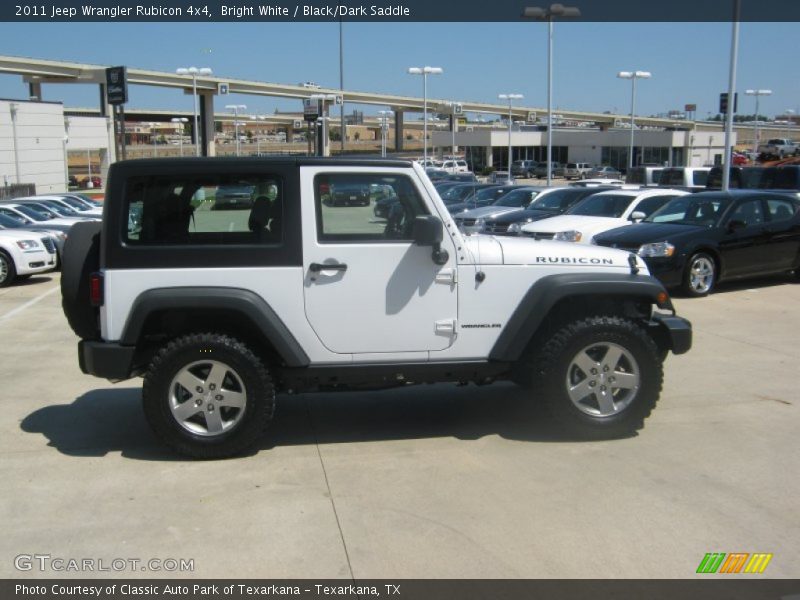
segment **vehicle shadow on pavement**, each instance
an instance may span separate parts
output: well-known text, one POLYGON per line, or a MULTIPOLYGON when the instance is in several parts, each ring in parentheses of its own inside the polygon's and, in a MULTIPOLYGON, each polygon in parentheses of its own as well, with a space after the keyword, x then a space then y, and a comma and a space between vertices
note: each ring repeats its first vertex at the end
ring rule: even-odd
MULTIPOLYGON (((502 383, 483 387, 459 387, 445 384, 378 391, 284 395, 278 397, 275 416, 262 441, 250 454, 282 446, 404 440, 445 437, 468 440, 494 435, 513 440, 552 443, 578 441, 560 432, 526 391, 512 384, 502 383)), ((19 426, 27 433, 45 435, 49 446, 70 457, 96 457, 119 451, 123 457, 138 460, 165 461, 190 460, 176 454, 159 442, 149 428, 141 407, 141 392, 139 388, 115 388, 89 391, 70 404, 44 407, 26 416, 19 426)))

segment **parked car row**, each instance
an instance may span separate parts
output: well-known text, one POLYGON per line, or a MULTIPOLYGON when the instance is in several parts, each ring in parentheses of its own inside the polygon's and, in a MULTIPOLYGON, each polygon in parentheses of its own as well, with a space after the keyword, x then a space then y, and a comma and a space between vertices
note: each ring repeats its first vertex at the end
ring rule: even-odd
POLYGON ((59 268, 64 245, 71 227, 77 222, 89 220, 100 220, 102 212, 101 205, 84 194, 52 194, 12 199, 0 202, 0 288, 36 274, 59 268))
POLYGON ((484 184, 463 185, 438 183, 437 187, 457 226, 465 233, 507 236, 526 236, 536 239, 609 246, 629 251, 645 260, 651 273, 669 288, 680 288, 687 296, 702 296, 711 292, 720 281, 791 271, 800 278, 800 194, 778 190, 695 191, 690 185, 672 188, 628 185, 574 185, 566 187, 484 184))

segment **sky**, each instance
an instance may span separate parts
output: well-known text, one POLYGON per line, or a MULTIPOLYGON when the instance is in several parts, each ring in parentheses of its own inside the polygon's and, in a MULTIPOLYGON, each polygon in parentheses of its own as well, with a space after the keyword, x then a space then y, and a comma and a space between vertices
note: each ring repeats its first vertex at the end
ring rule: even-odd
MULTIPOLYGON (((291 84, 307 81, 339 88, 339 23, 110 23, 0 23, 0 54, 169 71, 187 66, 212 67, 216 76, 291 84)), ((697 118, 717 113, 719 92, 727 91, 732 27, 730 23, 555 23, 553 104, 556 108, 629 114, 631 82, 615 78, 620 70, 647 70, 654 77, 637 83, 636 114, 647 115, 682 109, 687 102, 697 104, 697 118)), ((546 107, 547 34, 543 23, 344 23, 344 89, 422 96, 422 78, 406 74, 408 66, 437 66, 445 69, 442 75, 429 76, 428 98, 499 103, 498 93, 523 93, 523 106, 546 107)), ((741 23, 737 81, 740 114, 753 114, 755 99, 742 94, 746 88, 772 89, 773 94, 760 100, 760 114, 781 115, 789 108, 800 113, 800 71, 797 60, 798 23, 741 23)), ((128 108, 191 109, 191 99, 178 91, 132 85, 128 108)), ((69 107, 96 107, 98 91, 93 86, 44 85, 44 100, 61 100, 69 107)), ((225 102, 247 104, 249 113, 271 114, 277 109, 301 111, 300 101, 251 96, 230 96, 225 102)), ((0 75, 0 98, 27 98, 28 90, 19 76, 0 75)), ((372 115, 382 107, 357 107, 372 115)))

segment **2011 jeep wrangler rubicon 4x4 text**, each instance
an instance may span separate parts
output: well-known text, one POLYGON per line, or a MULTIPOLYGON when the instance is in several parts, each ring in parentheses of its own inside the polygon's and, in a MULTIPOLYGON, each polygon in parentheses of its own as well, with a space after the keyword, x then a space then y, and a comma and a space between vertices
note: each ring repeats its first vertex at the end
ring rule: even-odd
POLYGON ((102 223, 77 224, 71 232, 65 249, 62 282, 63 309, 79 341, 79 362, 83 372, 116 381, 142 375, 145 416, 160 439, 180 453, 205 458, 232 456, 252 447, 273 416, 276 393, 384 388, 415 383, 513 381, 529 387, 569 433, 592 438, 620 437, 639 429, 656 403, 662 386, 662 363, 668 352, 683 353, 691 347, 691 324, 675 315, 667 293, 636 256, 619 250, 548 241, 460 234, 422 167, 399 160, 264 159, 191 158, 117 162, 111 167, 102 223), (334 189, 390 189, 398 200, 384 219, 376 218, 369 202, 339 203, 329 196, 334 189), (247 211, 216 206, 217 191, 234 188, 251 190, 247 211))

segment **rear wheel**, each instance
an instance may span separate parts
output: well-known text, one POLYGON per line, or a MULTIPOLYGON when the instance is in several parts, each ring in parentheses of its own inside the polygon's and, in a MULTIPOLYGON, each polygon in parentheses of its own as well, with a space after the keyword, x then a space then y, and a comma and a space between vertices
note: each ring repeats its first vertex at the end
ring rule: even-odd
POLYGON ((256 443, 271 420, 275 404, 275 389, 269 373, 259 358, 243 343, 229 336, 208 333, 184 336, 171 342, 156 355, 144 379, 143 402, 146 417, 157 436, 166 444, 181 454, 197 458, 225 458, 243 453, 256 443))
POLYGON ((12 284, 16 278, 16 269, 12 258, 4 251, 0 249, 0 287, 5 287, 12 284))
POLYGON ((662 385, 663 371, 657 346, 641 327, 631 320, 613 316, 597 316, 569 323, 552 335, 530 361, 534 389, 542 393, 544 402, 552 416, 571 434, 584 438, 603 439, 627 436, 640 429, 657 402, 662 385))
POLYGON ((685 272, 682 286, 685 293, 692 297, 699 297, 704 296, 710 293, 716 284, 716 264, 712 256, 702 252, 698 252, 689 259, 685 272))

